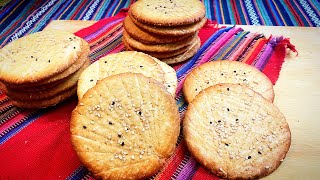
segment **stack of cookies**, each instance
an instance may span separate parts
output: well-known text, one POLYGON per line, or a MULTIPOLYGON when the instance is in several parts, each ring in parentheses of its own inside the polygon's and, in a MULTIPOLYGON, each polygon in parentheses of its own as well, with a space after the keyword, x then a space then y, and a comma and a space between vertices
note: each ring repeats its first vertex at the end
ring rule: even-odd
POLYGON ((0 50, 0 72, 1 90, 11 99, 13 104, 19 107, 28 108, 43 108, 54 105, 62 101, 76 93, 77 82, 80 75, 84 69, 90 65, 90 61, 88 57, 90 50, 87 42, 71 33, 63 31, 53 30, 48 30, 28 35, 11 42, 0 50))
POLYGON ((154 1, 139 1, 131 5, 128 15, 125 19, 124 23, 123 42, 127 50, 141 51, 159 59, 168 64, 178 63, 186 60, 192 57, 197 52, 200 47, 200 39, 198 36, 198 31, 206 23, 205 12, 205 8, 201 1, 195 0, 180 1, 174 0, 158 0, 154 1))
POLYGON ((260 71, 254 67, 241 62, 224 60, 205 63, 197 67, 190 72, 186 78, 183 87, 183 92, 186 99, 189 104, 183 122, 183 131, 186 144, 190 152, 197 161, 213 173, 218 176, 224 179, 257 179, 268 175, 277 169, 285 158, 291 143, 291 135, 289 126, 285 118, 278 108, 272 103, 274 98, 273 86, 269 78, 260 71))

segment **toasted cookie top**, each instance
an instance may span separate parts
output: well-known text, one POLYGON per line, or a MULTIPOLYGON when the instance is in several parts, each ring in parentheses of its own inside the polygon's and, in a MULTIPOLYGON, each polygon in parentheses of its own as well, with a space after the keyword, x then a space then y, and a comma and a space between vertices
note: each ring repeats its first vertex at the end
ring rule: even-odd
POLYGON ((20 84, 37 82, 50 77, 63 71, 66 69, 77 60, 81 52, 82 46, 82 41, 80 38, 69 32, 54 30, 48 30, 28 35, 11 42, 0 50, 0 80, 12 84, 20 84))
POLYGON ((165 89, 163 85, 151 78, 147 78, 141 74, 127 73, 123 73, 105 78, 100 81, 84 95, 72 113, 70 128, 71 128, 71 138, 73 146, 78 156, 83 163, 92 173, 96 177, 102 179, 141 179, 149 177, 156 173, 163 165, 167 158, 172 155, 179 134, 180 124, 178 111, 175 100, 165 89))
POLYGON ((220 177, 228 179, 257 179, 272 173, 281 163, 285 157, 289 149, 291 141, 291 137, 290 130, 285 118, 276 106, 251 89, 245 86, 233 84, 221 84, 209 87, 198 94, 194 100, 188 106, 183 123, 183 130, 187 146, 191 153, 201 164, 220 177))
POLYGON ((199 92, 210 86, 221 83, 233 83, 238 84, 245 85, 251 88, 260 94, 271 102, 273 101, 274 97, 273 85, 269 78, 263 73, 256 68, 252 66, 238 61, 221 60, 219 61, 214 61, 205 63, 197 67, 190 72, 187 76, 184 83, 183 88, 183 92, 187 101, 191 102, 199 92))
POLYGON ((205 8, 202 2, 197 0, 156 0, 150 1, 146 0, 142 0, 136 2, 132 4, 129 10, 129 14, 138 20, 144 23, 149 24, 163 26, 172 26, 190 24, 200 21, 205 15, 205 8))
POLYGON ((86 69, 84 71, 81 75, 79 79, 78 86, 78 98, 81 99, 84 94, 97 83, 97 81, 109 76, 121 73, 129 72, 136 73, 141 73, 146 76, 153 78, 161 83, 165 82, 164 76, 164 72, 158 63, 150 56, 141 52, 131 51, 123 51, 125 52, 116 53, 108 55, 104 57, 92 64, 86 69))

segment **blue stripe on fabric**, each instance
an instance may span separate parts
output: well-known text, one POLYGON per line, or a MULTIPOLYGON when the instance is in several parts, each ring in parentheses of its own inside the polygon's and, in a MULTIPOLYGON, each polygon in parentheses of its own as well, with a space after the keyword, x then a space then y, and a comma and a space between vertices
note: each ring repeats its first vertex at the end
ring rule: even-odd
POLYGON ((49 13, 44 16, 44 17, 40 19, 40 18, 34 23, 38 23, 40 20, 40 23, 29 32, 32 33, 37 32, 45 28, 50 21, 51 21, 52 17, 53 16, 54 16, 63 4, 63 3, 64 2, 59 0, 58 3, 53 6, 52 7, 49 11, 49 13))
POLYGON ((268 15, 271 19, 272 23, 271 25, 279 25, 277 20, 276 17, 273 16, 275 16, 271 10, 271 7, 268 6, 268 4, 271 6, 266 0, 262 0, 262 2, 264 5, 265 8, 266 6, 266 11, 268 15))
POLYGON ((282 1, 284 0, 274 0, 277 5, 278 8, 281 13, 281 14, 285 21, 288 26, 292 26, 297 24, 294 24, 291 18, 288 13, 289 12, 291 12, 287 10, 289 9, 286 9, 285 5, 284 7, 283 4, 280 2, 282 1))
POLYGON ((85 176, 89 174, 89 172, 87 168, 86 168, 82 165, 80 165, 70 176, 65 179, 68 180, 75 180, 84 179, 85 176))
POLYGON ((0 145, 1 145, 7 141, 22 130, 30 124, 34 122, 36 120, 41 116, 47 112, 49 111, 46 109, 42 109, 32 115, 21 123, 21 124, 16 127, 12 129, 1 137, 0 140, 0 145))
POLYGON ((102 1, 103 5, 102 3, 99 11, 100 12, 97 12, 94 16, 92 20, 99 20, 103 18, 102 16, 104 11, 105 12, 109 3, 110 3, 110 0, 106 0, 102 1))
POLYGON ((0 15, 0 19, 2 22, 2 19, 10 13, 11 13, 14 8, 19 4, 19 1, 9 1, 11 2, 1 8, 1 10, 4 9, 8 8, 6 9, 8 10, 2 11, 1 11, 0 15), (13 4, 10 4, 11 3, 13 4))
POLYGON ((211 0, 209 1, 205 0, 204 2, 203 0, 204 5, 206 8, 206 17, 209 19, 213 20, 212 15, 212 8, 211 10, 212 6, 210 6, 210 5, 212 1, 211 0))
POLYGON ((213 6, 215 10, 216 16, 216 20, 218 24, 222 24, 223 22, 222 21, 222 17, 223 15, 220 10, 220 5, 219 0, 214 0, 214 6, 213 6))
POLYGON ((67 8, 67 12, 66 10, 62 15, 60 19, 65 20, 69 20, 71 15, 75 12, 82 3, 82 1, 73 1, 73 3, 67 8))
POLYGON ((258 10, 257 8, 254 4, 253 0, 250 0, 253 8, 256 14, 260 25, 262 24, 262 20, 259 14, 260 14, 259 8, 258 10))
POLYGON ((320 14, 320 1, 318 0, 317 0, 308 1, 311 3, 316 7, 319 14, 320 14))
MULTIPOLYGON (((22 20, 19 21, 18 24, 14 25, 17 27, 20 26, 23 22, 28 16, 29 15, 28 12, 30 11, 30 7, 31 7, 35 0, 33 0, 33 1, 25 3, 22 3, 2 24, 1 22, 0 28, 2 32, 1 31, 1 36, 10 29, 13 25, 13 24, 17 22, 17 18, 18 19, 22 17, 22 20)), ((7 34, 10 34, 16 30, 16 28, 14 28, 7 34)), ((6 37, 1 37, 1 44, 3 40, 2 39, 6 37)))
POLYGON ((89 1, 85 1, 84 5, 79 9, 81 10, 77 9, 77 13, 75 14, 76 13, 71 13, 74 15, 73 20, 81 20, 82 16, 83 16, 88 12, 89 8, 95 1, 93 0, 89 1))
POLYGON ((264 0, 257 0, 257 2, 256 3, 263 19, 264 23, 264 25, 266 25, 270 26, 274 25, 271 20, 269 15, 262 1, 266 1, 264 0))
POLYGON ((236 6, 238 9, 238 11, 241 23, 239 24, 246 24, 245 14, 244 13, 242 9, 242 7, 240 1, 241 0, 235 0, 236 4, 236 6))
POLYGON ((226 24, 231 24, 230 16, 229 14, 229 10, 228 10, 229 8, 226 2, 227 1, 229 0, 225 0, 223 1, 222 1, 221 5, 223 14, 222 14, 224 17, 224 22, 221 23, 226 24))
POLYGON ((228 12, 230 20, 230 24, 231 24, 235 25, 236 23, 235 17, 232 4, 231 5, 231 0, 227 0, 227 6, 230 7, 226 9, 228 9, 228 12))
MULTIPOLYGON (((292 5, 294 9, 298 14, 299 15, 302 13, 299 9, 297 5, 296 6, 297 1, 296 3, 292 2, 296 0, 291 0, 290 4, 292 5)), ((303 22, 304 26, 311 26, 313 25, 309 23, 305 17, 306 16, 301 15, 303 16, 299 16, 303 22)), ((303 9, 302 6, 301 9, 303 9)))
POLYGON ((299 24, 290 10, 290 9, 287 4, 282 1, 284 0, 276 0, 280 3, 278 4, 281 4, 284 9, 284 10, 290 19, 291 23, 292 21, 292 26, 299 26, 299 24))
POLYGON ((272 13, 275 15, 278 25, 282 25, 281 26, 285 25, 281 18, 280 19, 280 15, 276 9, 276 8, 273 2, 271 1, 273 0, 267 0, 271 8, 272 13))
POLYGON ((61 6, 60 6, 58 10, 54 15, 52 18, 52 20, 57 20, 58 18, 62 13, 63 12, 69 7, 72 1, 66 0, 65 1, 61 6))
POLYGON ((227 27, 225 28, 219 29, 219 30, 209 37, 207 41, 206 41, 195 55, 187 62, 178 69, 177 70, 177 78, 179 79, 186 71, 192 67, 199 58, 216 39, 223 33, 228 31, 234 27, 227 27))

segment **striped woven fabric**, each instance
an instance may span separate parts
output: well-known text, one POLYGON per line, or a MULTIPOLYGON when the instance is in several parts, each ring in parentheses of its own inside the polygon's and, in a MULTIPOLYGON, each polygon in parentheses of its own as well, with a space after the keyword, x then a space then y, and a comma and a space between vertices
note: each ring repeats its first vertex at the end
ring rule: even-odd
MULTIPOLYGON (((11 0, 4 6, 0 7, 0 48, 12 40, 34 32, 41 31, 51 20, 98 20, 115 15, 123 8, 129 7, 135 0, 94 0, 90 1, 82 0, 11 0)), ((204 5, 205 3, 208 18, 215 21, 220 24, 258 25, 291 26, 309 26, 320 27, 320 0, 233 0, 203 0, 204 5)))
MULTIPOLYGON (((70 142, 69 123, 71 112, 75 107, 77 103, 77 98, 72 98, 54 107, 37 110, 28 110, 14 107, 6 95, 0 92, 0 151, 1 155, 0 172, 0 178, 19 179, 94 179, 86 168, 81 163, 73 150, 70 142)), ((254 32, 249 32, 235 26, 229 27, 219 27, 209 20, 199 33, 201 41, 201 48, 193 58, 186 62, 173 66, 177 73, 178 81, 178 89, 176 93, 176 100, 182 120, 187 106, 181 91, 182 84, 187 73, 195 67, 206 62, 218 59, 229 59, 241 61, 256 67, 266 74, 274 84, 276 83, 286 52, 286 48, 290 48, 295 52, 294 48, 286 38, 282 37, 266 37, 262 34, 254 32)), ((91 49, 90 58, 92 62, 96 61, 100 58, 108 54, 122 51, 125 48, 121 42, 123 27, 122 22, 127 12, 123 10, 116 16, 99 21, 92 26, 76 32, 75 34, 85 39, 90 45, 91 49)), ((174 154, 168 161, 164 168, 156 175, 150 179, 218 179, 202 167, 195 160, 188 152, 183 141, 183 134, 180 134, 174 154)))

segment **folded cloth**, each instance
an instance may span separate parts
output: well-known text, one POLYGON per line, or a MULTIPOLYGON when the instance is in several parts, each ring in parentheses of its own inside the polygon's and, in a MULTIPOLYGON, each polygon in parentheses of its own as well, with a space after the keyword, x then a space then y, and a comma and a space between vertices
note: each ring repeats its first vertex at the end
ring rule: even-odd
MULTIPOLYGON (((1 155, 0 172, 0 177, 6 179, 89 179, 93 178, 90 173, 80 162, 72 148, 70 140, 69 124, 71 113, 78 101, 74 98, 69 100, 54 107, 38 110, 27 110, 14 107, 6 95, 0 92, 0 151, 1 155)), ((295 52, 297 51, 287 38, 272 36, 266 38, 263 34, 245 31, 237 26, 226 27, 218 25, 212 21, 208 20, 204 27, 200 30, 199 34, 201 41, 201 47, 196 55, 186 62, 180 63, 172 66, 177 71, 178 83, 178 88, 176 94, 176 100, 179 107, 179 113, 183 116, 187 106, 181 91, 183 82, 187 74, 194 68, 206 62, 221 59, 228 59, 241 61, 256 67, 268 76, 274 84, 276 83, 288 48, 295 52)), ((124 47, 121 41, 123 28, 122 22, 127 13, 127 9, 123 9, 116 16, 104 19, 87 28, 85 28, 75 33, 76 35, 85 39, 90 45, 91 50, 90 57, 92 62, 96 61, 100 58, 108 54, 123 51, 124 47)), ((188 153, 181 133, 174 154, 168 161, 160 172, 151 179, 218 179, 197 163, 193 157, 188 153)))

